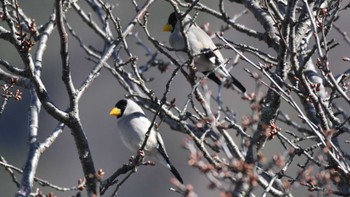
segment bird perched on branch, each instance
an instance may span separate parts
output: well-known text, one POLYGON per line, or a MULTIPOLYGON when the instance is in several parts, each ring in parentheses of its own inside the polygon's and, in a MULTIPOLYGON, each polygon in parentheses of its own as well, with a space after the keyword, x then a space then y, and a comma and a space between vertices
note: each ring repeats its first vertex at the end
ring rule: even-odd
MULTIPOLYGON (((138 104, 133 101, 129 99, 122 99, 116 103, 115 107, 110 111, 110 115, 117 117, 117 124, 120 136, 123 142, 130 151, 136 152, 140 149, 145 140, 145 136, 151 124, 150 120, 146 117, 142 109, 138 104)), ((167 152, 166 152, 162 138, 159 132, 158 132, 153 128, 151 128, 150 134, 144 149, 145 154, 152 157, 156 158, 159 162, 169 169, 178 180, 182 183, 184 183, 179 173, 176 169, 171 163, 168 156, 167 152)))
MULTIPOLYGON (((189 15, 180 15, 181 13, 177 14, 174 12, 169 15, 168 22, 163 28, 163 31, 171 32, 169 39, 169 43, 174 49, 181 50, 185 50, 186 48, 185 40, 183 36, 183 33, 187 36, 188 48, 190 53, 194 58, 194 63, 198 71, 202 72, 203 74, 208 75, 208 78, 212 80, 220 86, 223 82, 233 84, 237 89, 243 93, 246 91, 245 87, 234 77, 229 73, 225 67, 226 62, 222 55, 212 40, 204 30, 197 26, 197 25, 189 15), (183 32, 181 26, 179 21, 182 21, 183 32)), ((184 51, 176 51, 176 54, 182 63, 184 63, 189 60, 188 54, 184 51)))

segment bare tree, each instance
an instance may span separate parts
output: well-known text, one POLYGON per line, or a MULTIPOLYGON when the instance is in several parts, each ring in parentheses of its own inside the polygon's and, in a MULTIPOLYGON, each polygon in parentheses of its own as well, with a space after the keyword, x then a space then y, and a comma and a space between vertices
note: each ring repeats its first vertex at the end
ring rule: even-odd
MULTIPOLYGON (((124 90, 120 97, 126 96, 134 100, 151 114, 149 118, 157 128, 165 123, 174 132, 182 133, 185 138, 183 145, 189 157, 184 158, 192 169, 196 169, 209 181, 209 188, 222 196, 286 196, 301 195, 296 188, 303 188, 312 194, 322 196, 326 195, 349 196, 350 157, 345 147, 349 136, 349 114, 346 109, 350 104, 348 88, 349 69, 335 69, 335 62, 341 60, 348 66, 350 59, 332 52, 340 48, 349 50, 350 40, 338 20, 346 18, 350 2, 338 0, 246 0, 212 1, 186 0, 145 1, 55 0, 51 13, 41 25, 36 22, 18 0, 1 0, 0 23, 0 42, 15 48, 20 60, 15 63, 8 57, 0 54, 0 75, 2 91, 1 118, 7 116, 9 103, 30 97, 27 110, 28 123, 17 123, 26 125, 28 150, 23 168, 17 167, 22 165, 8 162, 4 156, 5 150, 1 150, 0 163, 12 178, 1 178, 2 182, 12 182, 19 189, 12 192, 17 196, 43 196, 42 188, 49 187, 52 192, 47 196, 54 196, 54 192, 68 192, 77 196, 100 196, 104 194, 117 195, 121 187, 128 184, 131 175, 138 176, 136 169, 153 164, 144 161, 141 155, 137 155, 123 165, 115 168, 113 173, 107 174, 101 169, 96 168, 91 144, 94 139, 88 137, 83 123, 80 102, 99 78, 112 77, 124 90), (181 63, 170 46, 154 34, 149 24, 158 16, 167 16, 174 11, 178 14, 191 14, 196 22, 217 42, 217 50, 225 51, 225 56, 230 62, 227 66, 227 70, 235 70, 237 65, 244 68, 240 74, 247 77, 243 82, 249 91, 243 96, 234 92, 231 87, 219 88, 196 71, 193 54, 188 53, 189 61, 181 63), (78 185, 66 188, 53 184, 55 180, 46 180, 36 176, 42 154, 53 146, 66 126, 73 137, 84 177, 79 180, 78 185), (52 95, 57 89, 42 77, 44 72, 51 72, 45 59, 49 47, 59 49, 60 73, 67 101, 65 106, 52 95), (58 123, 49 134, 39 127, 43 111, 58 123), (207 24, 197 22, 203 16, 219 22, 222 28, 213 29, 207 24), (92 44, 84 38, 84 32, 79 31, 83 25, 99 43, 92 44), (123 10, 134 16, 126 20, 120 17, 121 10, 126 4, 133 9, 123 10), (242 43, 234 37, 238 34, 245 36, 257 44, 242 43), (235 102, 246 104, 242 114, 236 116, 235 102), (184 78, 189 88, 177 87, 173 84, 184 78), (166 82, 158 84, 159 89, 154 88, 151 84, 165 76, 166 82), (244 18, 250 18, 258 26, 250 27, 244 18), (73 58, 80 62, 89 62, 89 66, 72 63, 73 58), (79 45, 79 51, 71 50, 72 45, 79 45), (232 12, 232 7, 242 8, 240 12, 232 12), (38 189, 33 188, 34 181, 42 186, 38 189), (75 68, 82 71, 79 75, 73 74, 75 68), (336 41, 335 36, 343 38, 344 42, 336 41), (276 152, 269 158, 271 147, 276 152), (165 5, 169 13, 161 13, 165 5), (77 27, 74 22, 77 17, 80 23, 77 27), (76 53, 84 53, 82 58, 76 53), (176 92, 176 96, 171 96, 171 92, 176 92), (41 140, 39 136, 46 136, 41 140)), ((172 193, 186 196, 197 196, 198 191, 186 179, 184 185, 174 179, 172 193)), ((116 91, 111 84, 106 84, 105 92, 116 91)), ((85 98, 96 105, 100 102, 85 98)), ((168 18, 160 18, 165 24, 168 18)), ((47 169, 53 166, 40 166, 47 169)))

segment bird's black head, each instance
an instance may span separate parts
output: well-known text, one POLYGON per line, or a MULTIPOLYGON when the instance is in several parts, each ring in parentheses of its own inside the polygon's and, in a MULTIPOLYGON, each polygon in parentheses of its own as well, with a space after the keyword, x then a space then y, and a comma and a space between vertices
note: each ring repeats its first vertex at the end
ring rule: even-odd
POLYGON ((127 106, 127 100, 123 99, 119 101, 118 101, 115 106, 115 108, 119 109, 120 110, 120 114, 116 117, 118 118, 122 116, 127 106))
POLYGON ((174 12, 170 14, 168 20, 168 24, 172 26, 172 31, 174 31, 176 24, 178 20, 175 12, 174 12))

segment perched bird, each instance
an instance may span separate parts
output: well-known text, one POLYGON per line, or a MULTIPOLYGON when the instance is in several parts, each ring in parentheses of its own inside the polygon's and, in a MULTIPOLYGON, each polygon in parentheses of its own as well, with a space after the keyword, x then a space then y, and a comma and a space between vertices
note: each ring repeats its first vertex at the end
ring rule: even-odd
MULTIPOLYGON (((225 67, 225 60, 220 52, 208 34, 199 27, 188 14, 184 16, 179 16, 174 12, 169 15, 168 22, 163 28, 163 31, 170 32, 169 42, 171 46, 175 49, 180 50, 184 50, 186 47, 185 40, 182 33, 181 28, 179 21, 182 21, 183 31, 187 38, 188 45, 190 53, 194 56, 194 62, 197 69, 199 71, 206 75, 208 74, 208 78, 212 80, 220 86, 223 82, 232 83, 236 87, 243 93, 246 91, 245 87, 235 78, 229 73, 225 67), (216 70, 212 72, 215 68, 216 70)), ((176 51, 176 54, 182 63, 188 61, 188 54, 184 51, 176 51)))
MULTIPOLYGON (((151 124, 150 120, 146 117, 141 107, 133 101, 129 99, 122 99, 116 103, 115 107, 110 111, 110 115, 117 117, 117 124, 120 136, 123 142, 130 151, 136 152, 140 149, 144 141, 146 132, 147 132, 151 124)), ((144 150, 145 154, 152 157, 156 158, 162 164, 167 167, 180 182, 183 183, 183 181, 179 173, 176 169, 171 163, 168 156, 167 152, 166 152, 162 138, 159 132, 158 132, 152 128, 144 150)))

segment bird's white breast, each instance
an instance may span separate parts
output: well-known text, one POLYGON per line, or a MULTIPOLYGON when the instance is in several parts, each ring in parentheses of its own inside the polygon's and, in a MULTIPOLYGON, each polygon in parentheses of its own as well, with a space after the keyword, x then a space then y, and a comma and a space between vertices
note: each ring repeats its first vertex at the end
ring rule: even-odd
MULTIPOLYGON (((150 122, 145 116, 137 116, 129 115, 125 117, 123 117, 117 122, 119 131, 118 131, 123 142, 126 146, 127 148, 133 152, 137 152, 142 145, 145 138, 145 135, 151 123, 150 122)), ((152 127, 152 130, 148 139, 145 149, 146 153, 148 151, 152 151, 152 149, 156 148, 157 143, 156 142, 156 138, 154 129, 152 127)))

